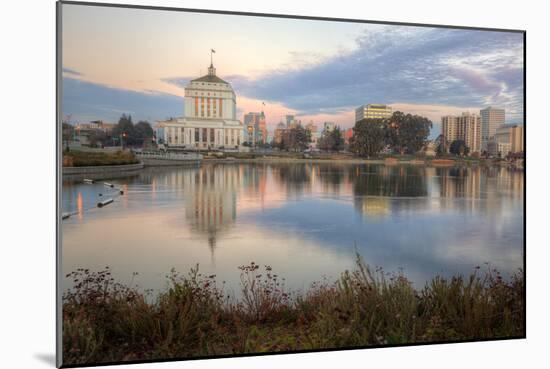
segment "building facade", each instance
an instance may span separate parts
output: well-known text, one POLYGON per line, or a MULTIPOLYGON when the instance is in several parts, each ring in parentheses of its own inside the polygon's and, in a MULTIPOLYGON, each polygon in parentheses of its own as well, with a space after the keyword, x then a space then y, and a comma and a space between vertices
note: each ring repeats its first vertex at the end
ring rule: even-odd
POLYGON ((481 121, 482 139, 482 149, 487 151, 487 146, 488 142, 492 139, 495 134, 497 129, 504 124, 505 120, 505 111, 504 109, 492 107, 491 106, 484 109, 480 110, 481 121))
POLYGON ((156 126, 157 140, 161 139, 167 146, 189 150, 208 150, 212 149, 232 151, 240 150, 244 141, 244 135, 243 124, 236 117, 236 94, 229 83, 216 76, 216 70, 211 63, 207 75, 193 80, 185 87, 184 110, 185 116, 157 122, 156 126))
POLYGON ((487 150, 490 155, 504 157, 511 153, 519 153, 524 152, 524 129, 523 125, 517 124, 511 124, 498 127, 494 135, 487 144, 487 150))
POLYGON ((257 112, 251 112, 244 115, 245 140, 251 145, 263 144, 267 143, 267 136, 268 134, 266 126, 266 119, 263 111, 259 113, 257 112))
POLYGON ((312 148, 316 148, 320 137, 320 132, 319 132, 317 127, 312 120, 305 126, 306 131, 310 132, 310 136, 311 142, 310 140, 309 147, 312 148))
POLYGON ((349 128, 344 131, 344 143, 347 145, 351 144, 351 143, 353 136, 353 128, 349 128))
POLYGON ((445 116, 441 118, 442 125, 442 129, 441 133, 449 144, 456 140, 461 140, 465 142, 466 146, 470 149, 470 153, 479 152, 481 151, 481 119, 479 115, 466 112, 459 116, 445 116))
POLYGON ((279 145, 282 143, 283 137, 285 130, 287 130, 287 125, 281 121, 277 126, 275 130, 274 131, 273 137, 273 141, 275 145, 279 145))
POLYGON ((324 122, 323 125, 323 132, 327 132, 331 131, 335 129, 336 125, 334 122, 324 122))
POLYGON ((355 114, 355 122, 365 119, 379 119, 390 118, 392 115, 392 109, 390 106, 382 104, 367 104, 361 106, 356 109, 355 114))

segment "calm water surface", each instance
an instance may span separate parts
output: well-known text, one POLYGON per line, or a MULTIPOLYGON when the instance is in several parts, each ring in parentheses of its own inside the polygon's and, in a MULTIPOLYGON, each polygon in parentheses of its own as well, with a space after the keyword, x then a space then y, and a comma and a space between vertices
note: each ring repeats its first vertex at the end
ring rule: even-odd
POLYGON ((101 209, 95 206, 98 200, 117 192, 100 184, 89 185, 77 180, 65 180, 63 184, 63 211, 76 213, 62 224, 63 272, 67 273, 78 268, 98 270, 110 265, 117 280, 131 282, 133 272, 140 273, 132 280, 143 288, 160 289, 166 285, 165 275, 173 268, 185 273, 198 263, 205 274, 216 274, 219 281, 227 281, 227 289, 234 291, 239 279, 238 266, 253 262, 269 265, 286 280, 289 287, 303 289, 323 277, 334 279, 344 270, 353 268, 356 248, 368 264, 392 271, 401 269, 418 287, 436 274, 470 273, 478 265, 488 262, 506 274, 512 273, 523 266, 523 173, 503 168, 431 168, 407 166, 332 164, 206 164, 199 168, 149 168, 133 176, 106 180, 123 189, 126 194, 115 198, 115 202, 101 209))

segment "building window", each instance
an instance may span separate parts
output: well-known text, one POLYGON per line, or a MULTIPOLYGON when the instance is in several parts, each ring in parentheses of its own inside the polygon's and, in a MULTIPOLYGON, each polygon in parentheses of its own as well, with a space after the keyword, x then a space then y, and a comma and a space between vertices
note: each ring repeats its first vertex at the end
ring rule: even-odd
POLYGON ((195 128, 194 130, 196 131, 194 133, 195 137, 195 142, 199 142, 199 128, 195 128))
POLYGON ((210 129, 210 143, 214 144, 213 143, 215 142, 215 134, 214 129, 210 129))
POLYGON ((219 116, 222 117, 222 112, 223 114, 222 107, 222 100, 223 99, 219 98, 219 116))
POLYGON ((207 142, 207 128, 203 128, 202 131, 202 141, 203 143, 207 142))
POLYGON ((195 97, 195 116, 198 116, 199 114, 198 101, 198 97, 195 97))

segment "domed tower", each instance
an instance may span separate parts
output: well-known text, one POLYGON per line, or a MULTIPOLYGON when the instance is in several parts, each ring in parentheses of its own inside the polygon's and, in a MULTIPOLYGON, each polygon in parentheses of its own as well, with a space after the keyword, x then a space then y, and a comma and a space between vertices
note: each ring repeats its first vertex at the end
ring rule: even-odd
POLYGON ((158 126, 163 129, 164 141, 169 147, 187 150, 202 151, 212 150, 239 151, 244 141, 243 125, 236 117, 236 95, 231 85, 216 75, 216 68, 211 60, 207 75, 191 80, 185 88, 184 109, 184 117, 167 121, 158 122, 158 126))

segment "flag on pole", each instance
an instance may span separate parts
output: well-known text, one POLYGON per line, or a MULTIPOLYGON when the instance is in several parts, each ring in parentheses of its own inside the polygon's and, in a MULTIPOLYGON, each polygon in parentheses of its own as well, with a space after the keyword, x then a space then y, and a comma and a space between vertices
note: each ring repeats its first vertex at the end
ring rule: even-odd
POLYGON ((211 66, 213 66, 213 59, 212 54, 216 52, 215 51, 214 49, 211 49, 211 66))

